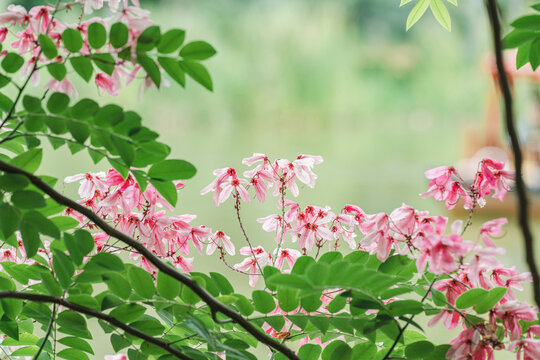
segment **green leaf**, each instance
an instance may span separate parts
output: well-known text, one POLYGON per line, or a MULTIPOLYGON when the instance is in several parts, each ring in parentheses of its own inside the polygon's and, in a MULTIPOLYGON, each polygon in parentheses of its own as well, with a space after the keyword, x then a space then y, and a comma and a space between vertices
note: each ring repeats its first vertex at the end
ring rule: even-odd
POLYGON ((321 346, 312 344, 306 344, 301 347, 298 353, 298 357, 302 360, 318 360, 322 350, 321 346))
POLYGON ((8 52, 2 61, 1 65, 4 70, 9 73, 14 73, 18 71, 22 66, 24 63, 24 58, 17 54, 12 52, 8 52))
POLYGON ((536 70, 537 68, 540 64, 540 38, 536 38, 538 39, 533 40, 530 46, 529 55, 529 61, 533 70, 536 70))
POLYGON ((210 91, 213 91, 213 84, 210 75, 205 67, 201 64, 197 62, 193 61, 184 60, 179 63, 183 70, 194 80, 210 91))
POLYGON ((40 233, 44 235, 49 236, 55 239, 60 239, 60 232, 58 227, 50 220, 44 216, 40 212, 34 211, 29 211, 24 214, 23 218, 29 222, 33 223, 36 230, 40 233))
POLYGON ((2 333, 18 341, 19 339, 19 328, 17 324, 17 322, 13 321, 5 320, 1 320, 0 323, 0 333, 2 333))
POLYGON ((446 360, 446 354, 450 348, 451 346, 452 345, 445 344, 444 345, 440 345, 436 346, 434 350, 429 357, 426 358, 426 360, 446 360))
POLYGON ((504 37, 503 41, 503 45, 505 49, 515 48, 520 46, 525 43, 534 39, 539 36, 533 31, 531 31, 516 29, 511 32, 504 37))
POLYGON ((73 235, 65 233, 64 236, 64 243, 73 261, 77 265, 81 265, 84 257, 93 250, 94 246, 94 242, 93 238, 90 233, 84 230, 76 230, 73 235))
POLYGON ((3 310, 5 318, 6 317, 11 320, 17 320, 17 318, 21 312, 22 308, 22 301, 17 299, 5 298, 1 299, 0 300, 1 307, 3 310))
POLYGON ((140 320, 132 323, 129 325, 141 331, 146 333, 151 336, 162 335, 164 330, 164 326, 159 322, 152 318, 151 318, 144 320, 140 320))
POLYGON ((413 0, 401 0, 400 5, 399 3, 399 7, 401 7, 411 2, 413 0))
POLYGON ((181 56, 185 59, 190 60, 204 60, 210 58, 216 54, 216 50, 209 43, 202 41, 194 41, 185 45, 181 50, 179 54, 181 56))
POLYGON ((127 141, 120 137, 113 134, 111 135, 111 139, 117 151, 121 158, 125 163, 126 165, 131 166, 135 158, 135 151, 133 145, 127 141))
POLYGON ((41 48, 42 52, 48 59, 52 59, 56 57, 58 54, 56 46, 52 40, 48 35, 44 34, 39 34, 38 38, 38 42, 41 48))
POLYGON ((387 306, 394 316, 400 316, 410 314, 415 315, 421 313, 423 310, 423 305, 421 302, 414 300, 399 300, 390 302, 387 306))
POLYGON ((487 295, 483 296, 481 301, 475 305, 475 309, 476 313, 481 314, 485 313, 494 308, 497 303, 506 295, 507 291, 507 287, 497 287, 490 290, 487 295))
POLYGON ((41 101, 39 98, 28 95, 23 96, 23 106, 27 111, 32 112, 37 112, 41 110, 41 101))
POLYGON ((54 92, 49 98, 47 104, 47 109, 52 113, 56 114, 60 114, 64 112, 67 108, 69 104, 70 100, 70 99, 66 94, 58 92, 54 92))
POLYGON ((64 289, 67 289, 71 283, 71 277, 73 276, 75 269, 70 258, 65 254, 57 249, 53 249, 54 254, 53 261, 53 267, 56 275, 60 283, 64 289))
POLYGON ((110 341, 113 348, 115 352, 119 352, 121 350, 131 345, 131 341, 127 340, 126 338, 121 336, 117 334, 112 334, 111 337, 110 341))
POLYGON ((127 43, 129 35, 129 31, 128 27, 124 24, 120 22, 117 22, 111 26, 110 33, 110 41, 111 45, 115 48, 119 48, 123 47, 127 43))
POLYGON ((80 350, 72 348, 68 348, 60 351, 57 353, 57 357, 69 360, 89 360, 89 358, 87 354, 80 350))
POLYGON ((72 136, 78 143, 83 144, 84 144, 86 140, 90 135, 90 129, 88 125, 77 121, 72 121, 71 119, 66 122, 68 130, 72 136))
POLYGON ((141 268, 134 266, 130 266, 128 270, 127 275, 129 281, 135 292, 142 297, 146 299, 152 298, 155 292, 154 282, 151 275, 146 271, 141 268))
POLYGON ((57 281, 52 275, 52 274, 48 272, 43 272, 45 273, 41 273, 41 276, 42 284, 48 293, 54 296, 62 296, 63 292, 63 290, 59 283, 57 281))
POLYGON ((234 295, 237 299, 234 303, 238 309, 241 314, 245 316, 248 316, 252 314, 254 310, 254 308, 250 301, 244 296, 240 294, 234 294, 234 295))
POLYGON ((103 281, 106 283, 110 291, 115 294, 124 299, 128 299, 131 294, 132 290, 126 278, 122 275, 118 273, 112 272, 109 272, 102 274, 103 281))
POLYGON ((207 344, 208 344, 209 350, 215 348, 215 340, 206 327, 204 323, 195 317, 189 317, 184 323, 187 327, 204 339, 207 344))
POLYGON ((86 341, 82 339, 74 337, 64 337, 58 340, 60 341, 58 342, 69 347, 84 351, 93 355, 94 355, 94 353, 89 343, 86 341))
POLYGON ((42 149, 34 148, 12 159, 10 162, 11 165, 18 167, 28 172, 34 173, 38 169, 42 159, 42 149))
POLYGON ((277 295, 279 307, 285 312, 289 312, 297 309, 300 304, 300 299, 298 295, 298 291, 296 289, 285 287, 278 287, 278 293, 277 295))
POLYGON ((11 108, 13 105, 13 103, 11 99, 2 93, 0 93, 0 109, 5 112, 9 112, 11 108))
POLYGON ((344 296, 337 295, 328 305, 328 311, 331 313, 335 313, 341 310, 345 307, 347 302, 347 298, 344 296))
POLYGON ((424 341, 419 341, 409 344, 405 349, 405 356, 409 359, 424 359, 433 353, 435 346, 434 344, 428 341, 422 340, 424 341))
POLYGON ((90 99, 82 99, 73 106, 71 110, 71 113, 74 118, 81 120, 90 118, 94 116, 99 110, 99 105, 94 101, 90 99))
POLYGON ((91 55, 91 57, 95 65, 104 72, 109 75, 111 75, 114 71, 116 63, 114 59, 111 54, 105 53, 96 53, 91 55))
POLYGON ((166 54, 171 53, 177 50, 181 46, 184 41, 185 37, 185 31, 178 29, 171 29, 163 34, 161 38, 157 47, 158 52, 162 54, 166 54))
POLYGON ((14 192, 11 197, 11 202, 17 207, 23 209, 32 209, 36 208, 45 207, 46 205, 45 201, 43 197, 40 193, 34 191, 26 190, 20 190, 14 192))
POLYGON ((176 186, 170 181, 164 181, 156 179, 150 179, 150 182, 154 187, 163 197, 170 205, 175 206, 177 202, 177 195, 178 197, 176 186))
POLYGON ((469 308, 483 301, 488 293, 488 291, 484 289, 479 288, 475 288, 467 291, 463 293, 457 298, 456 303, 456 307, 459 309, 464 309, 469 308))
POLYGON ((37 252, 41 244, 41 240, 37 231, 33 226, 32 222, 26 219, 22 219, 19 225, 24 247, 25 249, 27 258, 32 258, 37 252))
POLYGON ((187 179, 191 178, 196 174, 196 170, 194 166, 190 163, 186 161, 182 160, 165 160, 151 166, 148 172, 148 176, 155 179, 166 180, 176 180, 187 179))
POLYGON ((92 271, 100 272, 117 271, 124 271, 124 265, 122 261, 118 256, 108 253, 101 252, 92 257, 89 262, 85 264, 85 269, 92 271))
POLYGON ((62 33, 62 40, 64 43, 65 48, 71 53, 75 53, 80 51, 83 45, 83 39, 80 32, 74 29, 68 28, 62 33))
POLYGON ((18 229, 18 225, 20 217, 20 212, 8 204, 4 203, 0 203, 0 231, 2 232, 4 239, 9 238, 18 229))
POLYGON ((158 62, 168 75, 176 82, 183 87, 185 86, 185 72, 181 67, 178 61, 174 59, 165 57, 158 57, 158 62))
POLYGON ((159 26, 150 26, 143 31, 137 40, 137 52, 146 52, 153 49, 160 41, 161 37, 161 34, 159 26))
POLYGON ((67 71, 66 66, 62 63, 55 62, 47 65, 47 69, 50 75, 58 81, 62 81, 65 77, 67 73, 67 71))
POLYGON ((252 297, 254 304, 256 310, 264 314, 270 313, 276 308, 276 304, 273 296, 269 292, 261 290, 256 290, 252 292, 252 297))
POLYGON ((98 49, 105 45, 106 41, 107 32, 105 28, 100 22, 94 22, 89 25, 87 30, 88 34, 88 40, 90 47, 94 49, 98 49))
POLYGON ((91 60, 87 57, 83 56, 76 57, 70 58, 71 65, 75 71, 83 80, 87 82, 92 78, 93 68, 91 60))
POLYGON ((520 69, 523 66, 529 62, 529 55, 531 47, 532 41, 524 44, 519 47, 518 50, 516 57, 516 69, 520 69))
POLYGON ((353 350, 344 342, 340 340, 336 340, 327 345, 322 353, 322 360, 348 360, 352 359, 353 350))
POLYGON ((157 291, 159 295, 167 299, 172 300, 179 296, 180 292, 180 283, 176 280, 170 276, 160 271, 157 275, 157 291))
POLYGON ((137 61, 142 67, 147 74, 157 87, 159 88, 161 83, 161 73, 155 61, 148 56, 140 53, 137 57, 137 61))
POLYGON ((146 309, 144 306, 133 303, 125 304, 118 307, 111 311, 110 315, 115 318, 125 323, 130 323, 140 318, 144 313, 146 309))
POLYGON ((432 12, 437 20, 443 27, 449 31, 451 31, 451 20, 450 15, 445 5, 442 0, 430 0, 430 8, 432 12))
POLYGON ((413 8, 409 14, 408 19, 407 17, 406 30, 408 31, 424 14, 430 5, 429 0, 419 0, 413 8))
POLYGON ((519 18, 515 20, 515 21, 511 23, 511 26, 515 28, 535 31, 540 30, 540 15, 528 15, 519 18))
POLYGON ((60 326, 68 329, 72 329, 77 330, 87 329, 87 324, 85 318, 80 314, 70 310, 66 310, 57 315, 56 323, 60 326))
POLYGON ((233 294, 234 290, 231 284, 227 278, 220 274, 215 272, 210 272, 210 276, 215 283, 221 294, 226 295, 233 294))

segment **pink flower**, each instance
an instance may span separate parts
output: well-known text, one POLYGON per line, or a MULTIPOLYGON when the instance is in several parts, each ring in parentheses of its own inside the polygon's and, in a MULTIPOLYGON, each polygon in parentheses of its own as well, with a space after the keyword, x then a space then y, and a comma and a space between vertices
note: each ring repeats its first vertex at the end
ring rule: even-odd
POLYGON ((485 245, 491 247, 495 247, 495 244, 491 241, 490 237, 500 236, 502 233, 502 227, 508 222, 507 218, 498 218, 485 223, 481 226, 480 231, 481 237, 485 245))
POLYGON ((210 255, 214 253, 216 249, 225 249, 225 251, 231 255, 235 255, 235 249, 234 245, 230 242, 230 237, 226 235, 221 231, 217 231, 210 239, 210 243, 208 244, 206 254, 210 255))
POLYGON ((117 84, 115 84, 114 80, 108 75, 104 73, 98 73, 95 77, 95 81, 97 86, 102 89, 109 93, 112 96, 116 96, 118 95, 117 88, 117 84))
POLYGON ((522 328, 519 320, 528 321, 532 321, 536 320, 536 313, 537 311, 525 303, 520 303, 514 300, 511 300, 499 305, 494 308, 493 313, 494 316, 502 320, 505 330, 505 334, 509 331, 511 334, 510 340, 516 340, 520 338, 522 334, 522 328))
POLYGON ((18 52, 21 56, 22 55, 26 54, 29 50, 33 49, 33 47, 35 43, 35 37, 33 32, 29 27, 23 31, 17 33, 17 37, 20 39, 11 44, 12 47, 19 50, 18 52))
POLYGON ((287 261, 288 264, 290 269, 292 269, 297 258, 301 256, 301 254, 299 251, 292 249, 282 249, 279 251, 279 255, 274 254, 277 256, 275 265, 278 269, 282 269, 285 261, 287 261))
POLYGON ((24 7, 17 5, 9 5, 7 13, 0 14, 0 25, 7 25, 5 24, 14 25, 19 25, 28 24, 30 21, 30 17, 24 7))
POLYGON ((79 195, 84 199, 90 199, 94 197, 96 190, 100 191, 105 194, 107 187, 103 179, 105 178, 105 173, 101 172, 98 173, 91 173, 79 174, 67 177, 64 180, 65 183, 71 183, 80 180, 79 195))
POLYGON ((34 31, 44 33, 46 32, 48 28, 50 23, 51 17, 49 12, 54 11, 54 7, 44 6, 37 6, 30 8, 29 13, 33 18, 32 24, 34 31))
POLYGON ((176 256, 173 261, 173 263, 175 266, 180 268, 189 273, 193 271, 193 266, 192 264, 194 259, 192 258, 185 258, 181 256, 176 256))
POLYGON ((201 190, 201 196, 209 192, 214 192, 213 199, 217 207, 221 203, 220 198, 223 190, 222 186, 227 180, 232 179, 238 179, 237 174, 235 168, 220 168, 222 169, 217 169, 212 172, 216 177, 210 184, 201 190))
POLYGON ((273 214, 266 217, 261 218, 257 219, 257 222, 262 223, 262 227, 264 231, 269 232, 275 232, 275 240, 278 244, 282 238, 286 235, 287 231, 287 226, 283 227, 282 219, 280 215, 273 214), (282 228, 284 228, 284 233, 282 236, 282 228))
POLYGON ((234 268, 241 271, 248 272, 252 275, 249 276, 249 285, 253 287, 255 286, 258 280, 259 273, 258 272, 258 267, 263 267, 269 263, 269 257, 263 249, 259 247, 258 255, 253 248, 254 256, 248 246, 241 249, 241 253, 245 255, 251 255, 246 258, 240 263, 234 265, 234 268))
POLYGON ((66 76, 62 81, 59 81, 55 79, 54 78, 49 81, 44 87, 53 91, 65 93, 66 95, 71 96, 78 97, 78 93, 74 86, 71 82, 66 76))
POLYGON ((509 344, 509 350, 513 351, 517 346, 518 350, 516 356, 516 360, 535 360, 540 359, 540 339, 524 338, 526 339, 518 340, 514 341, 509 344))

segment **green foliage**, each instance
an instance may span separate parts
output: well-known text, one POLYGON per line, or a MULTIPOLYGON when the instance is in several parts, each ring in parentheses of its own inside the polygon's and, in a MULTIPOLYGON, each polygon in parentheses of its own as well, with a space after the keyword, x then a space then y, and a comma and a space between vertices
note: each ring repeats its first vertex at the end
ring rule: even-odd
MULTIPOLYGON (((429 8, 437 20, 446 30, 451 31, 451 18, 447 8, 443 0, 418 0, 414 6, 411 10, 408 16, 406 24, 406 30, 408 30, 415 24, 420 20, 427 10, 429 8)), ((414 0, 402 0, 399 7, 406 5, 414 0)), ((457 6, 457 0, 446 0, 450 3, 455 6, 457 6)))
MULTIPOLYGON (((516 48, 518 49, 516 59, 516 68, 519 69, 528 63, 530 64, 533 70, 536 70, 540 64, 540 14, 533 14, 520 17, 510 24, 514 29, 503 38, 503 45, 505 49, 516 48)), ((540 7, 533 5, 532 7, 536 12, 540 12, 540 7)))

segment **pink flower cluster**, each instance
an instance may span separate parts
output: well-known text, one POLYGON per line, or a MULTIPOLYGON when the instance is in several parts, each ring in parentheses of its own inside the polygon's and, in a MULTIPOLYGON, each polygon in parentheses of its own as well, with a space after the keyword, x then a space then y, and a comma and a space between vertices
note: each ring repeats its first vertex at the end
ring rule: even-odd
MULTIPOLYGON (((85 56, 91 52, 88 42, 88 26, 95 21, 105 24, 116 22, 124 22, 129 30, 128 42, 123 48, 116 49, 111 46, 103 50, 91 50, 95 53, 106 52, 112 55, 116 64, 112 76, 102 72, 95 73, 94 80, 98 88, 114 96, 118 95, 118 91, 122 86, 122 79, 126 86, 133 81, 141 69, 141 65, 136 65, 132 62, 118 57, 118 53, 128 46, 135 50, 138 37, 145 29, 153 24, 149 17, 149 11, 140 8, 138 0, 131 0, 133 5, 129 4, 128 0, 108 0, 109 10, 119 15, 104 20, 96 17, 73 24, 65 23, 53 16, 54 8, 47 6, 35 6, 28 11, 20 5, 9 5, 6 13, 0 14, 0 42, 4 42, 8 34, 13 34, 15 38, 11 43, 11 47, 17 50, 20 55, 27 58, 21 70, 21 77, 31 76, 31 84, 37 86, 40 82, 40 67, 52 63, 63 63, 67 60, 69 53, 63 46, 61 39, 63 31, 69 28, 77 29, 83 37, 84 42, 80 53, 85 56), (42 53, 38 40, 39 34, 47 34, 57 47, 59 55, 52 59, 46 58, 42 53), (22 28, 19 32, 11 29, 15 26, 22 28)), ((45 88, 77 97, 79 93, 67 75, 60 81, 53 78, 44 85, 45 88)), ((103 0, 79 0, 83 7, 84 15, 103 7, 103 0)), ((150 77, 146 76, 140 90, 155 86, 150 77)), ((71 10, 73 5, 66 5, 64 10, 71 10)), ((3 50, 0 55, 2 57, 6 56, 7 50, 3 50)))
MULTIPOLYGON (((192 247, 202 254, 203 244, 209 242, 207 253, 211 254, 216 248, 225 248, 229 253, 234 254, 234 247, 227 236, 219 230, 213 234, 211 229, 204 226, 195 226, 189 225, 197 216, 189 214, 174 216, 166 216, 166 210, 172 211, 173 207, 149 184, 143 193, 130 174, 126 180, 115 170, 111 169, 106 173, 92 173, 80 174, 66 178, 65 183, 80 181, 79 194, 82 198, 79 202, 92 210, 123 232, 138 239, 157 255, 172 262, 177 267, 189 272, 193 270, 193 258, 187 258, 183 255, 189 255, 192 247)), ((115 247, 106 233, 95 233, 94 238, 98 252, 103 251, 115 252, 124 249, 115 247)), ((133 251, 130 256, 138 261, 140 266, 153 273, 157 270, 144 258, 133 251)), ((68 208, 66 214, 78 220, 83 228, 94 228, 82 215, 68 208)), ((177 183, 177 189, 183 188, 183 183, 177 183)))
MULTIPOLYGON (((276 206, 282 212, 258 219, 264 231, 272 233, 276 244, 274 251, 266 250, 267 246, 243 247, 241 253, 247 257, 234 268, 250 273, 250 285, 255 286, 260 268, 270 263, 282 270, 286 259, 290 269, 300 255, 316 252, 316 257, 323 247, 336 251, 343 243, 351 249, 360 249, 375 255, 384 262, 392 252, 407 254, 415 259, 419 275, 426 270, 442 277, 433 287, 445 294, 448 304, 440 313, 431 319, 430 326, 442 321, 448 329, 455 329, 461 322, 464 329, 452 343, 448 359, 493 359, 493 351, 504 348, 505 344, 497 336, 497 323, 505 328, 505 336, 512 342, 508 348, 519 348, 518 357, 539 352, 538 339, 533 339, 530 330, 523 334, 520 321, 536 321, 537 309, 517 300, 513 290, 522 290, 522 283, 531 281, 530 274, 502 266, 494 256, 505 253, 503 248, 497 248, 493 240, 502 234, 502 228, 508 221, 504 218, 491 220, 481 226, 479 236, 486 247, 463 238, 464 226, 461 221, 454 222, 447 233, 448 219, 442 216, 433 216, 425 211, 419 211, 405 204, 390 213, 367 214, 357 205, 347 205, 337 214, 331 212, 329 207, 311 206, 302 207, 297 203, 285 198, 288 189, 295 196, 299 195, 296 179, 313 188, 316 176, 312 171, 312 166, 323 161, 320 157, 299 155, 300 162, 279 159, 271 162, 265 154, 255 154, 242 162, 256 167, 244 172, 244 178, 239 178, 236 169, 226 167, 215 171, 216 178, 202 193, 213 191, 216 205, 223 203, 231 196, 236 199, 235 209, 239 209, 240 201, 249 202, 251 188, 258 201, 264 201, 268 193, 280 198, 276 206), (491 289, 495 287, 507 287, 507 293, 490 312, 486 323, 467 328, 466 310, 459 311, 455 307, 456 298, 471 288, 491 289), (282 248, 286 240, 291 241, 291 248, 282 248), (362 236, 357 242, 357 233, 362 236)), ((503 201, 513 175, 511 171, 505 170, 503 163, 490 159, 483 159, 472 184, 465 183, 453 167, 444 166, 427 171, 426 176, 430 181, 428 192, 422 195, 444 201, 448 209, 452 209, 461 197, 466 207, 474 212, 476 205, 483 206, 487 195, 493 191, 493 197, 503 201)), ((266 323, 265 328, 269 334, 279 337, 292 325, 287 323, 283 329, 273 329, 266 323)), ((332 296, 323 296, 323 304, 318 311, 324 312, 332 296)), ((276 305, 275 314, 285 313, 276 305)))
MULTIPOLYGON (((523 322, 536 320, 537 309, 517 300, 514 290, 522 290, 522 284, 531 280, 530 274, 502 266, 495 256, 505 253, 503 249, 496 247, 494 240, 501 235, 507 220, 503 217, 482 224, 478 237, 484 245, 464 239, 463 234, 468 224, 457 221, 449 226, 447 217, 434 216, 404 204, 390 213, 367 214, 357 205, 346 205, 336 214, 330 208, 312 205, 303 207, 298 203, 287 198, 288 192, 297 197, 299 190, 298 182, 313 188, 317 177, 313 171, 314 165, 322 163, 322 157, 301 154, 295 161, 280 159, 272 161, 264 154, 255 154, 242 162, 251 167, 240 176, 235 168, 224 168, 214 171, 215 179, 201 193, 213 192, 215 205, 219 205, 231 198, 242 229, 240 210, 242 205, 255 198, 262 202, 270 195, 276 198, 278 213, 257 219, 264 231, 271 233, 274 241, 253 245, 244 230, 246 246, 240 247, 239 253, 245 257, 242 261, 232 266, 227 263, 226 254, 235 255, 237 251, 232 240, 222 231, 213 232, 205 226, 192 226, 195 215, 167 216, 165 210, 174 210, 150 184, 143 193, 131 176, 124 180, 114 169, 105 174, 82 174, 67 178, 66 182, 80 181, 80 202, 90 208, 124 232, 134 236, 158 255, 186 271, 193 271, 192 259, 183 257, 190 254, 191 246, 201 253, 205 244, 207 256, 217 251, 220 259, 233 269, 249 276, 249 284, 255 287, 263 266, 272 265, 287 273, 301 255, 310 254, 316 257, 325 249, 338 250, 344 246, 349 249, 366 251, 384 261, 394 252, 409 256, 415 260, 419 275, 427 271, 440 276, 432 287, 445 295, 447 303, 429 322, 430 327, 441 321, 449 330, 461 324, 463 331, 452 342, 452 347, 448 354, 448 359, 493 359, 493 352, 502 348, 517 349, 517 354, 527 360, 540 351, 537 327, 523 328, 523 322), (504 286, 508 291, 489 313, 485 322, 471 325, 465 317, 469 311, 456 309, 456 299, 471 288, 493 289, 504 286), (504 327, 504 339, 497 337, 498 326, 504 327)), ((511 173, 502 169, 505 165, 486 158, 481 163, 473 184, 469 185, 452 179, 459 176, 452 167, 441 167, 427 172, 431 190, 440 189, 435 198, 454 205, 456 200, 448 189, 459 186, 466 192, 461 197, 468 199, 472 212, 493 189, 495 197, 502 199, 508 188, 506 183, 511 173)), ((95 238, 98 251, 118 251, 104 233, 96 233, 95 238)), ((326 313, 326 305, 343 289, 334 289, 324 292, 319 312, 326 313)), ((280 338, 291 324, 281 329, 273 329, 266 323, 266 332, 280 338)), ((79 220, 82 227, 93 228, 81 215, 68 209, 67 214, 79 220)), ((131 253, 140 265, 152 273, 155 269, 137 254, 131 253)), ((284 314, 276 303, 275 314, 284 314)))
POLYGON ((483 159, 480 163, 472 184, 467 184, 452 166, 442 166, 428 170, 425 174, 430 181, 428 191, 420 196, 427 197, 432 197, 436 200, 445 202, 447 209, 451 210, 456 206, 460 198, 463 199, 465 209, 471 209, 477 205, 482 206, 485 204, 485 197, 494 190, 493 197, 503 201, 509 188, 508 181, 513 179, 514 175, 513 171, 505 170, 505 164, 499 161, 491 159, 483 159))

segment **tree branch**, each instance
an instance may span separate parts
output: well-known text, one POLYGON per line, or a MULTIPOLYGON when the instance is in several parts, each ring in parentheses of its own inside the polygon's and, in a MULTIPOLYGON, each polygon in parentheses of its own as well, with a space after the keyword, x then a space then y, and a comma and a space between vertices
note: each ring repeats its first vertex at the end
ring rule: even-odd
POLYGON ((512 95, 506 71, 504 65, 501 36, 501 28, 496 0, 486 0, 486 6, 491 26, 498 73, 498 79, 504 102, 505 120, 507 131, 510 138, 510 143, 514 157, 515 177, 516 187, 518 199, 518 221, 522 233, 525 249, 525 259, 531 273, 534 298, 537 306, 540 307, 540 277, 534 254, 534 241, 529 222, 529 214, 527 192, 526 186, 524 182, 522 169, 523 157, 515 124, 512 95))
POLYGON ((174 348, 168 343, 162 340, 153 337, 139 330, 124 323, 109 315, 103 313, 68 301, 60 297, 30 293, 25 293, 13 291, 2 291, 0 294, 0 298, 10 298, 27 300, 35 302, 41 302, 57 304, 78 312, 103 320, 123 330, 127 333, 137 337, 155 345, 165 350, 180 359, 187 360, 193 360, 193 359, 181 353, 178 349, 174 348))
POLYGON ((137 251, 159 270, 177 280, 187 286, 205 302, 210 308, 212 312, 220 312, 232 319, 233 322, 239 325, 254 337, 262 343, 280 352, 291 360, 300 360, 294 351, 267 335, 252 324, 239 313, 224 304, 218 300, 196 282, 189 276, 164 262, 156 255, 145 247, 142 243, 114 228, 96 214, 91 210, 59 193, 38 177, 33 174, 0 160, 0 170, 10 173, 15 174, 23 175, 34 185, 48 195, 55 201, 60 204, 68 207, 80 213, 85 216, 106 233, 115 238, 130 246, 137 251))

